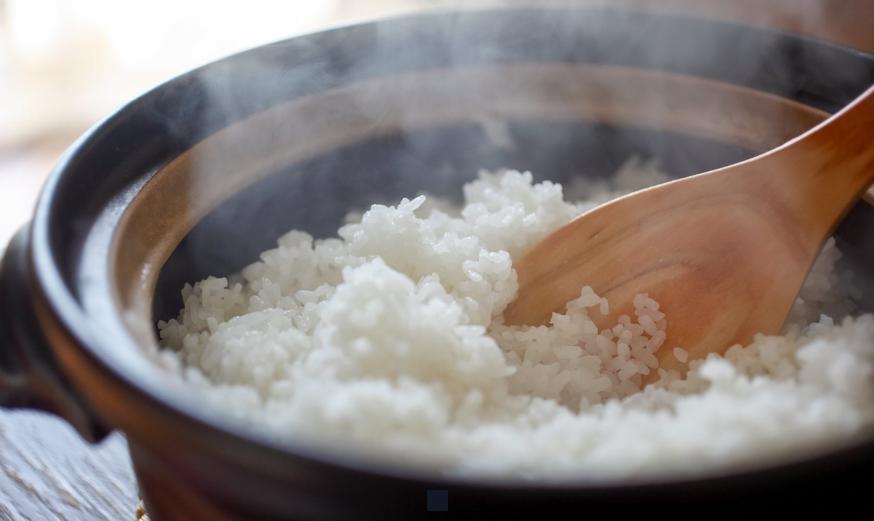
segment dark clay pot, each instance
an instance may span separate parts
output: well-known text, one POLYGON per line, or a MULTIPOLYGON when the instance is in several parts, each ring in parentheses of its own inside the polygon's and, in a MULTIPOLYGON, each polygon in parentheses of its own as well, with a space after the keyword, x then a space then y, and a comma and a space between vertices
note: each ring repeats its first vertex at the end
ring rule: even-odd
MULTIPOLYGON (((324 237, 333 234, 347 210, 427 191, 454 198, 480 168, 513 167, 563 182, 576 175, 604 176, 633 154, 658 158, 663 169, 681 176, 721 166, 761 153, 808 129, 874 83, 874 55, 763 29, 697 19, 570 8, 514 8, 426 14, 344 27, 268 45, 221 60, 171 80, 128 104, 84 135, 66 153, 46 184, 32 221, 7 248, 0 278, 0 404, 47 409, 65 417, 86 439, 97 440, 114 428, 126 434, 139 483, 152 519, 395 519, 425 515, 427 491, 448 491, 450 513, 479 517, 507 517, 638 501, 730 501, 739 510, 759 501, 862 499, 874 472, 874 439, 866 437, 826 454, 803 455, 783 465, 728 474, 622 483, 587 481, 545 484, 513 480, 477 481, 380 466, 293 444, 280 445, 202 409, 166 384, 168 377, 147 358, 156 345, 154 322, 177 314, 183 283, 237 271, 292 227, 324 237)), ((874 208, 859 202, 837 232, 844 263, 863 292, 862 311, 874 311, 874 208)))

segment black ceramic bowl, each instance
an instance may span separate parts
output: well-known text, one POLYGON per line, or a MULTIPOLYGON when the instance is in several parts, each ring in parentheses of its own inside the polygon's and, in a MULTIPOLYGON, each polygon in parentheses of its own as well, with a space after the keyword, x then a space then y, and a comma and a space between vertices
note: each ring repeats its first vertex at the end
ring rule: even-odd
MULTIPOLYGON (((563 182, 576 175, 605 176, 632 155, 658 158, 663 169, 681 176, 728 164, 765 151, 811 127, 874 83, 874 55, 772 31, 706 20, 572 8, 515 8, 426 14, 340 28, 272 44, 221 60, 169 81, 122 108, 77 141, 63 157, 44 189, 31 224, 16 237, 4 257, 0 286, 0 403, 49 409, 65 417, 88 439, 97 440, 111 428, 126 433, 136 473, 153 519, 310 519, 407 518, 425 513, 427 490, 447 490, 452 514, 512 517, 598 503, 737 500, 745 509, 754 500, 861 498, 874 471, 874 442, 870 439, 774 467, 727 474, 618 483, 584 481, 550 484, 505 480, 450 479, 409 469, 386 467, 292 444, 279 446, 257 433, 245 431, 172 390, 165 375, 148 357, 155 347, 154 321, 176 315, 182 283, 236 271, 292 227, 323 236, 334 234, 346 210, 425 191, 455 197, 480 168, 514 167, 563 182)), ((863 293, 862 310, 874 310, 874 210, 860 202, 838 231, 839 246, 863 293)))

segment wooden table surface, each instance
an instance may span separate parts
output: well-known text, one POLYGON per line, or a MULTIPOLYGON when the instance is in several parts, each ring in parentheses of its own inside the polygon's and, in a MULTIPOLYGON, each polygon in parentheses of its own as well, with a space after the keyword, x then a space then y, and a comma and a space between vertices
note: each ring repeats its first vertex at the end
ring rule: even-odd
POLYGON ((90 446, 62 421, 50 415, 26 411, 0 411, 0 521, 37 521, 59 519, 74 521, 122 521, 133 520, 138 499, 136 485, 128 457, 126 443, 122 435, 115 433, 99 445, 90 446))

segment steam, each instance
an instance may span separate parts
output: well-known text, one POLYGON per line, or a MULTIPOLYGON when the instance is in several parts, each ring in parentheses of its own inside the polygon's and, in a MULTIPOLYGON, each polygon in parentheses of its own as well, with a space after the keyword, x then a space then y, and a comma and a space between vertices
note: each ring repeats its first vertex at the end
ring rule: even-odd
MULTIPOLYGON (((193 158, 191 165, 197 171, 189 191, 192 200, 211 190, 218 172, 270 163, 270 156, 325 138, 332 123, 340 134, 353 126, 372 129, 372 138, 337 144, 332 149, 309 156, 302 152, 296 164, 271 166, 281 174, 257 182, 233 202, 216 209, 180 247, 180 272, 165 283, 172 286, 211 274, 220 275, 239 269, 283 232, 295 226, 323 236, 333 234, 347 210, 374 202, 389 202, 424 191, 457 198, 462 183, 474 176, 480 167, 543 168, 534 174, 564 180, 578 174, 602 175, 619 166, 631 152, 663 159, 661 167, 684 174, 713 167, 702 158, 717 149, 693 140, 689 151, 668 138, 641 131, 623 133, 596 125, 571 125, 566 122, 510 120, 496 112, 476 109, 477 99, 506 97, 521 85, 469 81, 462 90, 443 91, 439 73, 431 87, 423 89, 411 76, 424 71, 469 69, 498 64, 509 67, 525 63, 597 63, 698 75, 793 97, 828 110, 836 110, 835 93, 845 103, 873 80, 871 68, 848 66, 848 61, 833 61, 833 49, 804 45, 771 33, 734 27, 731 22, 701 21, 702 16, 726 18, 761 27, 784 27, 820 35, 823 20, 836 3, 823 0, 799 0, 764 9, 758 1, 708 2, 679 0, 657 3, 669 16, 644 14, 655 9, 646 2, 586 2, 606 6, 602 9, 571 8, 555 3, 519 6, 496 12, 477 8, 434 12, 403 19, 339 29, 276 44, 199 71, 191 80, 197 85, 181 109, 186 115, 174 130, 181 136, 194 134, 205 140, 233 122, 261 116, 259 132, 244 127, 226 130, 218 145, 193 158), (375 85, 344 96, 326 97, 317 110, 297 112, 293 119, 266 112, 279 104, 369 82, 375 85), (457 106, 470 107, 469 122, 431 131, 422 122, 423 108, 444 108, 447 115, 457 106), (381 88, 378 78, 395 77, 392 89, 381 88), (609 141, 621 134, 623 147, 613 147, 609 141), (593 154, 590 163, 581 159, 580 150, 593 154), (633 12, 615 7, 619 5, 634 5, 633 12)), ((738 160, 740 152, 723 153, 721 160, 738 160)))

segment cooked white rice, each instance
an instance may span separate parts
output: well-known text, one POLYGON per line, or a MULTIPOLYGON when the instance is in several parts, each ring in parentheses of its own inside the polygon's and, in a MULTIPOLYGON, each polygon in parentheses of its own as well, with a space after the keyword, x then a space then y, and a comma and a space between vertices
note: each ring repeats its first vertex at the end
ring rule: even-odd
POLYGON ((847 317, 850 301, 840 288, 834 268, 839 252, 829 240, 799 296, 784 336, 758 336, 751 346, 733 346, 722 356, 691 362, 687 377, 659 369, 655 352, 664 348, 682 363, 689 355, 681 346, 662 346, 670 320, 646 294, 636 297, 634 317, 622 316, 614 327, 599 331, 589 317, 609 312, 609 303, 587 287, 549 327, 507 327, 500 316, 518 289, 512 259, 587 208, 614 195, 663 180, 651 165, 636 163, 623 168, 611 187, 582 181, 568 188, 583 202, 565 203, 560 184, 533 182, 529 172, 484 173, 464 187, 465 206, 459 210, 422 195, 394 206, 375 205, 339 230, 339 238, 315 240, 304 232, 290 231, 235 280, 213 277, 183 289, 184 307, 178 319, 158 324, 167 359, 180 365, 186 385, 204 399, 204 403, 274 436, 400 464, 431 468, 445 473, 555 479, 579 476, 614 478, 682 472, 704 472, 796 456, 849 439, 874 422, 874 316, 847 317), (640 391, 642 377, 656 371, 660 381, 640 391))

